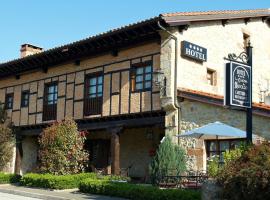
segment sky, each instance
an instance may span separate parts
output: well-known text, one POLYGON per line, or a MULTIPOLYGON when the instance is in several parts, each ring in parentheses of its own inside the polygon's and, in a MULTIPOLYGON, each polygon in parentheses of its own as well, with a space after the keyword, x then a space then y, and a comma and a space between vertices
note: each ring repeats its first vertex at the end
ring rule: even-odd
POLYGON ((0 64, 20 57, 20 44, 28 43, 39 46, 45 49, 49 49, 58 46, 76 41, 105 31, 152 17, 157 16, 162 13, 174 12, 191 11, 224 10, 270 8, 270 0, 46 0, 42 1, 32 0, 0 0, 0 64))

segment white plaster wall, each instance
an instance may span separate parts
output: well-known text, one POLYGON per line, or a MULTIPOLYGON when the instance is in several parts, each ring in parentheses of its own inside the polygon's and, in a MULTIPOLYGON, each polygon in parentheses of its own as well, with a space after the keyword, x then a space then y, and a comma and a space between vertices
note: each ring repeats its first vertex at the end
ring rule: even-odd
POLYGON ((208 52, 208 61, 203 63, 196 62, 193 60, 181 57, 179 52, 178 73, 178 87, 185 88, 223 95, 224 93, 224 64, 226 60, 222 59, 230 53, 234 53, 238 54, 244 50, 243 37, 243 33, 249 34, 253 48, 253 101, 259 102, 259 84, 264 82, 264 79, 270 79, 270 29, 267 23, 262 22, 262 18, 253 19, 246 25, 243 20, 231 20, 226 26, 222 26, 221 21, 205 22, 197 22, 191 24, 187 31, 179 32, 176 34, 180 42, 184 40, 191 42, 206 48, 208 52), (206 73, 207 67, 217 71, 217 86, 211 86, 207 84, 206 73))

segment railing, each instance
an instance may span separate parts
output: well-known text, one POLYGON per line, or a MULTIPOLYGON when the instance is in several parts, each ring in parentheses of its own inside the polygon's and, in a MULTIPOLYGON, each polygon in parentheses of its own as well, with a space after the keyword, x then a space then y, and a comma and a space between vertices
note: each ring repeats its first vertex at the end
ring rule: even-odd
POLYGON ((94 98, 89 98, 85 99, 84 104, 84 115, 94 115, 101 114, 102 110, 102 97, 96 97, 94 98))
POLYGON ((53 104, 49 105, 44 105, 43 110, 43 121, 55 120, 56 119, 57 109, 57 104, 53 104))
POLYGON ((164 176, 160 177, 159 184, 160 187, 167 188, 182 188, 197 189, 201 187, 204 182, 208 179, 208 175, 204 171, 200 171, 194 172, 195 171, 191 171, 181 175, 172 175, 164 176))

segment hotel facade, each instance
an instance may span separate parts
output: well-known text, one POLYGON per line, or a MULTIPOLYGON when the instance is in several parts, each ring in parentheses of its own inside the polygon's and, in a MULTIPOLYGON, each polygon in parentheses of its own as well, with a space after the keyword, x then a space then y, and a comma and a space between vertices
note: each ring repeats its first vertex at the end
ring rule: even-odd
POLYGON ((250 42, 253 48, 253 130, 255 143, 261 142, 261 138, 270 139, 270 91, 268 87, 270 76, 270 11, 266 9, 254 10, 193 12, 161 14, 160 16, 113 30, 66 45, 47 50, 30 44, 21 45, 21 58, 0 64, 0 101, 17 130, 14 160, 7 169, 20 174, 35 171, 38 164, 38 139, 43 129, 56 120, 72 118, 77 122, 79 129, 88 131, 85 148, 90 152, 89 163, 96 168, 106 169, 108 173, 119 174, 122 169, 129 169, 130 177, 147 178, 149 164, 164 135, 170 135, 176 143, 184 147, 188 154, 188 167, 194 170, 205 170, 207 157, 218 154, 237 145, 239 140, 230 139, 217 141, 219 148, 216 149, 215 141, 175 137, 177 135, 212 122, 219 121, 240 129, 245 130, 246 124, 245 109, 231 109, 223 105, 225 83, 225 58, 229 53, 241 54, 250 42))

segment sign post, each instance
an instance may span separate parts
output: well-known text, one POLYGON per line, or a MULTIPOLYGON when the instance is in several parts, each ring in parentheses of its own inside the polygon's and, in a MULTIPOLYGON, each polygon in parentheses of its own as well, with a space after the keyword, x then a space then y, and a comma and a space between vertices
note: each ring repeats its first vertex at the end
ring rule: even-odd
POLYGON ((246 110, 246 138, 248 143, 252 143, 252 48, 249 43, 249 45, 244 53, 243 51, 238 57, 234 54, 229 54, 227 59, 230 62, 226 64, 226 70, 225 68, 226 75, 226 79, 224 100, 224 104, 227 106, 237 108, 241 108, 246 110))

